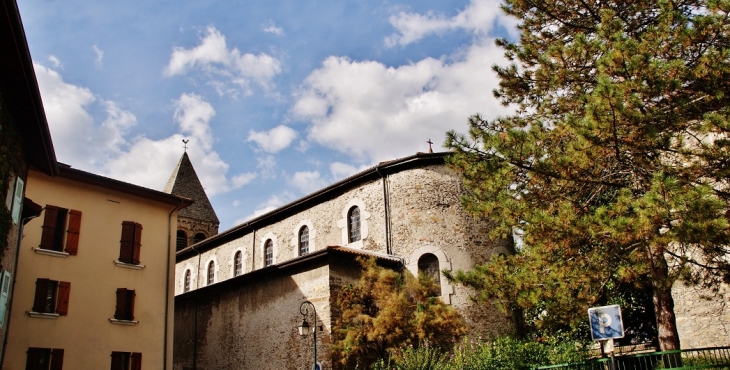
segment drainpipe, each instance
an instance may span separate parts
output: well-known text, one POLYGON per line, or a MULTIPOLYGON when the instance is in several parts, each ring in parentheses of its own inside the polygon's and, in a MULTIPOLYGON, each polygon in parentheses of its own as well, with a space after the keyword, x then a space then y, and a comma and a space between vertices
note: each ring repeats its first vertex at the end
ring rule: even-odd
POLYGON ((386 252, 388 255, 392 255, 391 245, 390 226, 389 203, 389 195, 387 185, 387 177, 379 171, 378 166, 375 169, 382 179, 383 187, 384 213, 385 211, 385 230, 386 252))
POLYGON ((167 250, 167 257, 165 295, 164 329, 163 344, 163 369, 167 369, 166 365, 167 363, 168 327, 169 310, 170 270, 170 263, 171 245, 172 233, 171 235, 172 226, 171 222, 173 213, 182 207, 183 200, 180 200, 180 203, 168 214, 168 227, 167 250))
POLYGON ((22 219, 19 224, 17 245, 16 246, 16 257, 12 277, 12 284, 10 288, 10 292, 9 299, 7 303, 8 310, 7 311, 7 320, 5 323, 6 330, 4 335, 2 351, 0 354, 0 369, 3 368, 5 356, 5 350, 7 346, 12 309, 13 298, 15 291, 15 285, 17 281, 17 276, 18 264, 21 242, 23 238, 24 225, 32 219, 39 216, 29 216, 22 219))

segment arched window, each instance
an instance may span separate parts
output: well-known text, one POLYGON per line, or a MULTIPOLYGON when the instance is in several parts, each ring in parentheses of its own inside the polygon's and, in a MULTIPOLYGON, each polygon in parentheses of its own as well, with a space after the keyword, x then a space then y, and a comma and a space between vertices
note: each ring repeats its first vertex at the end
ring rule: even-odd
POLYGON ((207 285, 212 285, 215 281, 215 263, 214 261, 210 261, 208 265, 207 276, 207 285))
POLYGON ((184 292, 186 292, 190 291, 191 275, 191 274, 190 270, 186 270, 184 278, 184 292))
POLYGON ((303 226, 300 230, 299 235, 299 255, 301 256, 306 254, 309 253, 309 229, 307 226, 303 226))
POLYGON ((194 237, 194 243, 197 243, 206 239, 206 238, 205 234, 201 233, 196 233, 194 237))
POLYGON ((360 209, 356 206, 352 207, 348 213, 348 230, 349 238, 348 242, 350 243, 358 241, 361 239, 361 228, 360 209))
POLYGON ((179 230, 177 231, 176 244, 176 251, 179 251, 187 247, 187 235, 184 230, 179 230))
POLYGON ((431 253, 426 253, 419 258, 418 263, 418 269, 419 273, 423 273, 434 281, 440 289, 440 271, 438 257, 431 253))
POLYGON ((242 265, 243 265, 242 260, 242 255, 241 251, 237 251, 234 256, 234 276, 238 276, 241 275, 243 270, 242 265))
POLYGON ((265 242, 264 246, 264 250, 265 262, 264 266, 268 266, 273 264, 273 242, 270 238, 265 242))

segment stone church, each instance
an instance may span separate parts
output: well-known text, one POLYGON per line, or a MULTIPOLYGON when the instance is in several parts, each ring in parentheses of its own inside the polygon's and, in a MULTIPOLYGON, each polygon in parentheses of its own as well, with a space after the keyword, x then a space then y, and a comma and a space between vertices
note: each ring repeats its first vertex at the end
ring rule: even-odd
MULTIPOLYGON (((193 198, 197 203, 180 213, 176 270, 174 369, 302 369, 312 365, 312 339, 299 336, 297 326, 303 321, 298 308, 307 299, 316 307, 317 352, 323 369, 333 369, 328 345, 332 342, 332 326, 339 312, 335 304, 335 293, 342 286, 359 278, 358 256, 374 256, 382 264, 397 269, 406 269, 415 274, 420 270, 465 270, 494 256, 513 252, 512 238, 494 241, 488 238, 489 225, 466 214, 459 205, 462 189, 459 176, 444 166, 445 153, 419 153, 412 156, 381 163, 277 209, 217 234, 218 221, 186 153, 181 159, 165 189, 173 194, 193 198), (200 232, 206 238, 196 238, 200 232)), ((456 308, 467 321, 473 335, 493 336, 514 331, 513 317, 486 306, 472 303, 465 288, 451 285, 441 277, 441 299, 456 308)))

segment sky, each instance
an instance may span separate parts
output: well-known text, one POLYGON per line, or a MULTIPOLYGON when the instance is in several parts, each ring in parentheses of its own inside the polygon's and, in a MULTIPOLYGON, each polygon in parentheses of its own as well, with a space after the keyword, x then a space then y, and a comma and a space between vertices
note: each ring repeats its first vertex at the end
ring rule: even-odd
POLYGON ((187 152, 225 230, 381 162, 428 151, 428 140, 434 141, 433 151, 443 151, 444 134, 451 129, 466 133, 468 117, 478 112, 488 119, 509 113, 491 93, 499 84, 491 66, 508 64, 494 41, 496 37, 517 38, 516 20, 502 14, 497 0, 430 0, 410 1, 342 0, 156 1, 17 0, 58 160, 79 169, 161 191, 185 149, 182 140, 188 140, 187 152))

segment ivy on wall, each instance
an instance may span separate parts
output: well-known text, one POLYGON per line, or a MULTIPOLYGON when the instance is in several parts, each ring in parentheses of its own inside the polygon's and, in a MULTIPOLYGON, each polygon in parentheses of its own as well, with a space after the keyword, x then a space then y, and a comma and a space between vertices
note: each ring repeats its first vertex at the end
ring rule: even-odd
MULTIPOLYGON (((22 161, 23 155, 20 140, 20 135, 12 121, 12 118, 8 112, 2 95, 0 95, 0 188, 2 197, 6 196, 14 178, 14 175, 20 175, 23 171, 23 165, 22 161)), ((11 214, 5 205, 0 205, 0 260, 1 262, 8 245, 8 237, 13 224, 11 214)))

